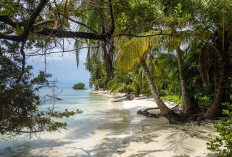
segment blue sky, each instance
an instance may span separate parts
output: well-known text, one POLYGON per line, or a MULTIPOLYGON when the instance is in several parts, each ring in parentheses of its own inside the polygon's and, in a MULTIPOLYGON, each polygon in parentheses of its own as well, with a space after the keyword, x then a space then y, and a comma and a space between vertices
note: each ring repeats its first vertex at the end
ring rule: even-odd
MULTIPOLYGON (((80 82, 84 83, 86 88, 89 88, 89 81, 90 75, 88 71, 85 68, 84 64, 86 59, 87 51, 86 49, 82 49, 80 53, 80 61, 78 69, 76 63, 76 58, 74 53, 70 52, 54 54, 47 56, 47 73, 50 73, 54 76, 48 80, 52 80, 56 79, 59 81, 58 86, 59 87, 71 87, 76 83, 80 82)), ((43 57, 32 57, 34 58, 30 58, 27 60, 27 64, 32 65, 33 65, 34 69, 34 74, 38 74, 38 70, 43 70, 45 66, 44 59, 43 57)))

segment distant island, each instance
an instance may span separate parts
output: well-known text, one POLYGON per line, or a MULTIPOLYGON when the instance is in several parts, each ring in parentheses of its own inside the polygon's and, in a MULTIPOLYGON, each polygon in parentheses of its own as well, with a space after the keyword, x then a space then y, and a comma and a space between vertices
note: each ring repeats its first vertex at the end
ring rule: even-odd
POLYGON ((83 83, 78 83, 76 84, 71 88, 76 89, 85 89, 84 86, 85 88, 85 84, 83 83))

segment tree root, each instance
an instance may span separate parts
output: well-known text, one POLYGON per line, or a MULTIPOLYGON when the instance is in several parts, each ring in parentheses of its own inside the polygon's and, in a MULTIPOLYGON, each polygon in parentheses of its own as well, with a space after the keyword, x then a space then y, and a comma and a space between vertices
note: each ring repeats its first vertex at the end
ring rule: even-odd
POLYGON ((161 113, 153 114, 155 113, 150 113, 149 110, 153 110, 158 109, 160 108, 149 108, 142 110, 140 110, 136 113, 139 114, 140 114, 147 117, 153 118, 157 118, 164 117, 168 119, 170 125, 171 124, 178 124, 182 123, 181 124, 192 121, 197 121, 197 122, 205 120, 202 114, 202 113, 198 112, 200 113, 191 114, 193 115, 178 114, 174 112, 175 110, 176 109, 172 108, 172 112, 165 114, 161 113))
POLYGON ((163 117, 167 118, 170 124, 182 123, 183 122, 185 118, 178 114, 173 111, 169 113, 165 114, 161 113, 155 114, 149 112, 149 110, 158 109, 160 108, 148 108, 144 110, 140 110, 136 113, 139 114, 140 114, 147 117, 154 118, 158 118, 163 117))
POLYGON ((158 118, 163 115, 161 113, 157 114, 155 114, 148 112, 149 110, 158 109, 160 109, 158 107, 156 108, 148 108, 144 110, 140 110, 136 113, 139 114, 149 117, 156 118, 158 118))

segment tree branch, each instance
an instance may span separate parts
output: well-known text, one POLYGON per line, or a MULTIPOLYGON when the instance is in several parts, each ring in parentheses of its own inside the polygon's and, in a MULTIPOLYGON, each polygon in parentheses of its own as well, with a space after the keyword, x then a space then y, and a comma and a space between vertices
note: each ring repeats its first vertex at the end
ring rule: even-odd
POLYGON ((22 36, 21 35, 19 36, 15 36, 13 35, 0 33, 0 39, 4 39, 14 41, 20 42, 22 40, 22 36))
POLYGON ((0 21, 11 26, 15 28, 17 28, 18 25, 19 27, 23 25, 24 23, 25 22, 20 22, 17 20, 13 18, 8 15, 2 15, 4 16, 0 16, 0 21))
POLYGON ((97 31, 85 24, 75 20, 71 18, 66 16, 62 13, 60 13, 60 14, 69 20, 73 22, 83 26, 89 29, 95 33, 99 33, 97 31))
POLYGON ((26 41, 24 41, 21 46, 20 52, 23 57, 22 60, 22 68, 21 73, 19 77, 16 81, 17 85, 22 79, 23 75, 25 71, 25 62, 26 56, 24 50, 24 46, 25 48, 26 41))
POLYGON ((66 31, 58 30, 43 28, 43 30, 39 32, 38 33, 42 35, 53 37, 64 38, 82 38, 86 39, 101 40, 105 40, 106 36, 107 35, 99 35, 94 33, 82 32, 66 31))
POLYGON ((54 23, 55 20, 53 19, 49 19, 51 20, 47 20, 39 22, 33 25, 35 27, 36 27, 50 23, 54 23))
MULTIPOLYGON (((35 33, 46 36, 62 38, 80 38, 96 40, 107 40, 105 39, 111 37, 113 33, 115 28, 114 23, 113 10, 111 0, 107 0, 109 1, 109 5, 111 17, 112 24, 111 28, 109 32, 105 34, 100 34, 100 35, 96 33, 81 32, 67 31, 50 29, 46 28, 42 28, 43 30, 35 33)), ((40 2, 33 13, 32 14, 27 24, 24 22, 19 22, 12 20, 13 19, 9 16, 0 16, 0 21, 10 25, 15 28, 17 28, 17 25, 23 25, 24 27, 24 31, 22 35, 11 35, 0 33, 0 39, 4 39, 14 41, 22 42, 26 41, 30 31, 34 32, 33 31, 33 30, 38 27, 34 27, 33 25, 37 17, 40 13, 44 7, 48 0, 41 0, 40 2)), ((37 24, 34 25, 38 26, 37 24)))
POLYGON ((97 48, 101 46, 102 45, 99 45, 95 46, 91 46, 83 47, 75 49, 70 50, 58 51, 46 53, 42 53, 32 54, 34 53, 27 55, 28 57, 37 56, 46 55, 60 53, 70 52, 82 49, 87 48, 97 48))
POLYGON ((126 34, 120 34, 114 35, 115 37, 120 36, 125 36, 138 37, 149 37, 161 35, 168 35, 172 36, 174 34, 168 33, 161 33, 163 32, 157 34, 151 35, 140 35, 126 34))
POLYGON ((111 18, 111 28, 109 32, 107 34, 108 36, 112 36, 113 32, 114 34, 115 27, 114 22, 113 9, 111 0, 107 0, 109 1, 109 6, 111 18))
POLYGON ((49 0, 41 0, 37 7, 35 9, 30 18, 28 23, 25 28, 24 31, 23 35, 22 35, 24 39, 23 41, 27 40, 27 38, 31 29, 32 29, 34 23, 37 17, 43 9, 48 1, 49 0))

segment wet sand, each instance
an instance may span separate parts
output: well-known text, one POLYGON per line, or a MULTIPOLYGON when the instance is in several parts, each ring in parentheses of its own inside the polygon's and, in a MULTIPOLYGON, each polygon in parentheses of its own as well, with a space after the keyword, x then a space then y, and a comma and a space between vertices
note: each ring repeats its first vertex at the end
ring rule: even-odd
MULTIPOLYGON (((210 157, 217 156, 217 154, 207 149, 206 142, 211 138, 216 135, 217 135, 216 131, 213 127, 212 121, 207 121, 199 123, 193 122, 187 123, 183 125, 174 125, 168 124, 167 119, 163 117, 159 118, 150 118, 139 115, 136 114, 138 110, 146 108, 158 107, 152 98, 140 99, 142 98, 135 98, 135 100, 127 101, 123 101, 123 108, 129 110, 132 117, 131 123, 130 124, 126 131, 117 136, 113 137, 106 137, 113 139, 114 143, 113 151, 111 153, 107 152, 104 154, 99 154, 105 156, 136 157, 136 156, 140 157, 146 156, 153 157, 181 157, 179 156, 186 157, 210 157)), ((171 108, 177 105, 177 104, 168 101, 164 101, 166 105, 171 108)), ((113 97, 113 95, 105 91, 101 91, 98 93, 113 97)), ((124 94, 119 94, 114 97, 117 97, 121 96, 124 94)))
MULTIPOLYGON (((213 135, 217 135, 210 121, 202 123, 200 125, 193 122, 182 125, 170 125, 165 117, 158 118, 149 118, 141 115, 137 115, 137 110, 145 108, 156 107, 156 105, 152 98, 141 99, 136 97, 133 101, 113 102, 116 99, 118 99, 125 94, 121 94, 113 95, 104 91, 95 91, 92 93, 96 93, 110 97, 103 103, 108 105, 104 115, 98 119, 90 119, 90 121, 84 122, 86 127, 69 129, 60 133, 47 133, 39 138, 35 137, 33 142, 21 144, 21 141, 15 142, 14 149, 19 149, 19 151, 9 149, 13 148, 7 148, 0 156, 14 156, 21 157, 32 156, 67 157, 87 157, 91 156, 98 157, 167 157, 198 157, 217 156, 207 149, 206 142, 213 135)), ((169 102, 164 102, 170 107, 174 107, 176 104, 169 102)))
POLYGON ((51 133, 45 132, 37 134, 31 139, 27 136, 21 136, 11 140, 0 140, 0 156, 7 157, 13 157, 11 156, 20 157, 69 157, 74 156, 72 157, 101 156, 101 157, 108 156, 112 156, 112 152, 117 152, 117 148, 122 144, 113 140, 121 136, 125 132, 129 126, 133 118, 130 114, 129 110, 123 108, 123 103, 112 103, 113 98, 106 97, 95 94, 95 96, 88 99, 89 100, 86 104, 89 106, 87 111, 87 106, 83 105, 84 113, 82 114, 62 120, 68 122, 68 126, 67 130, 60 130, 60 132, 53 132, 51 133))

